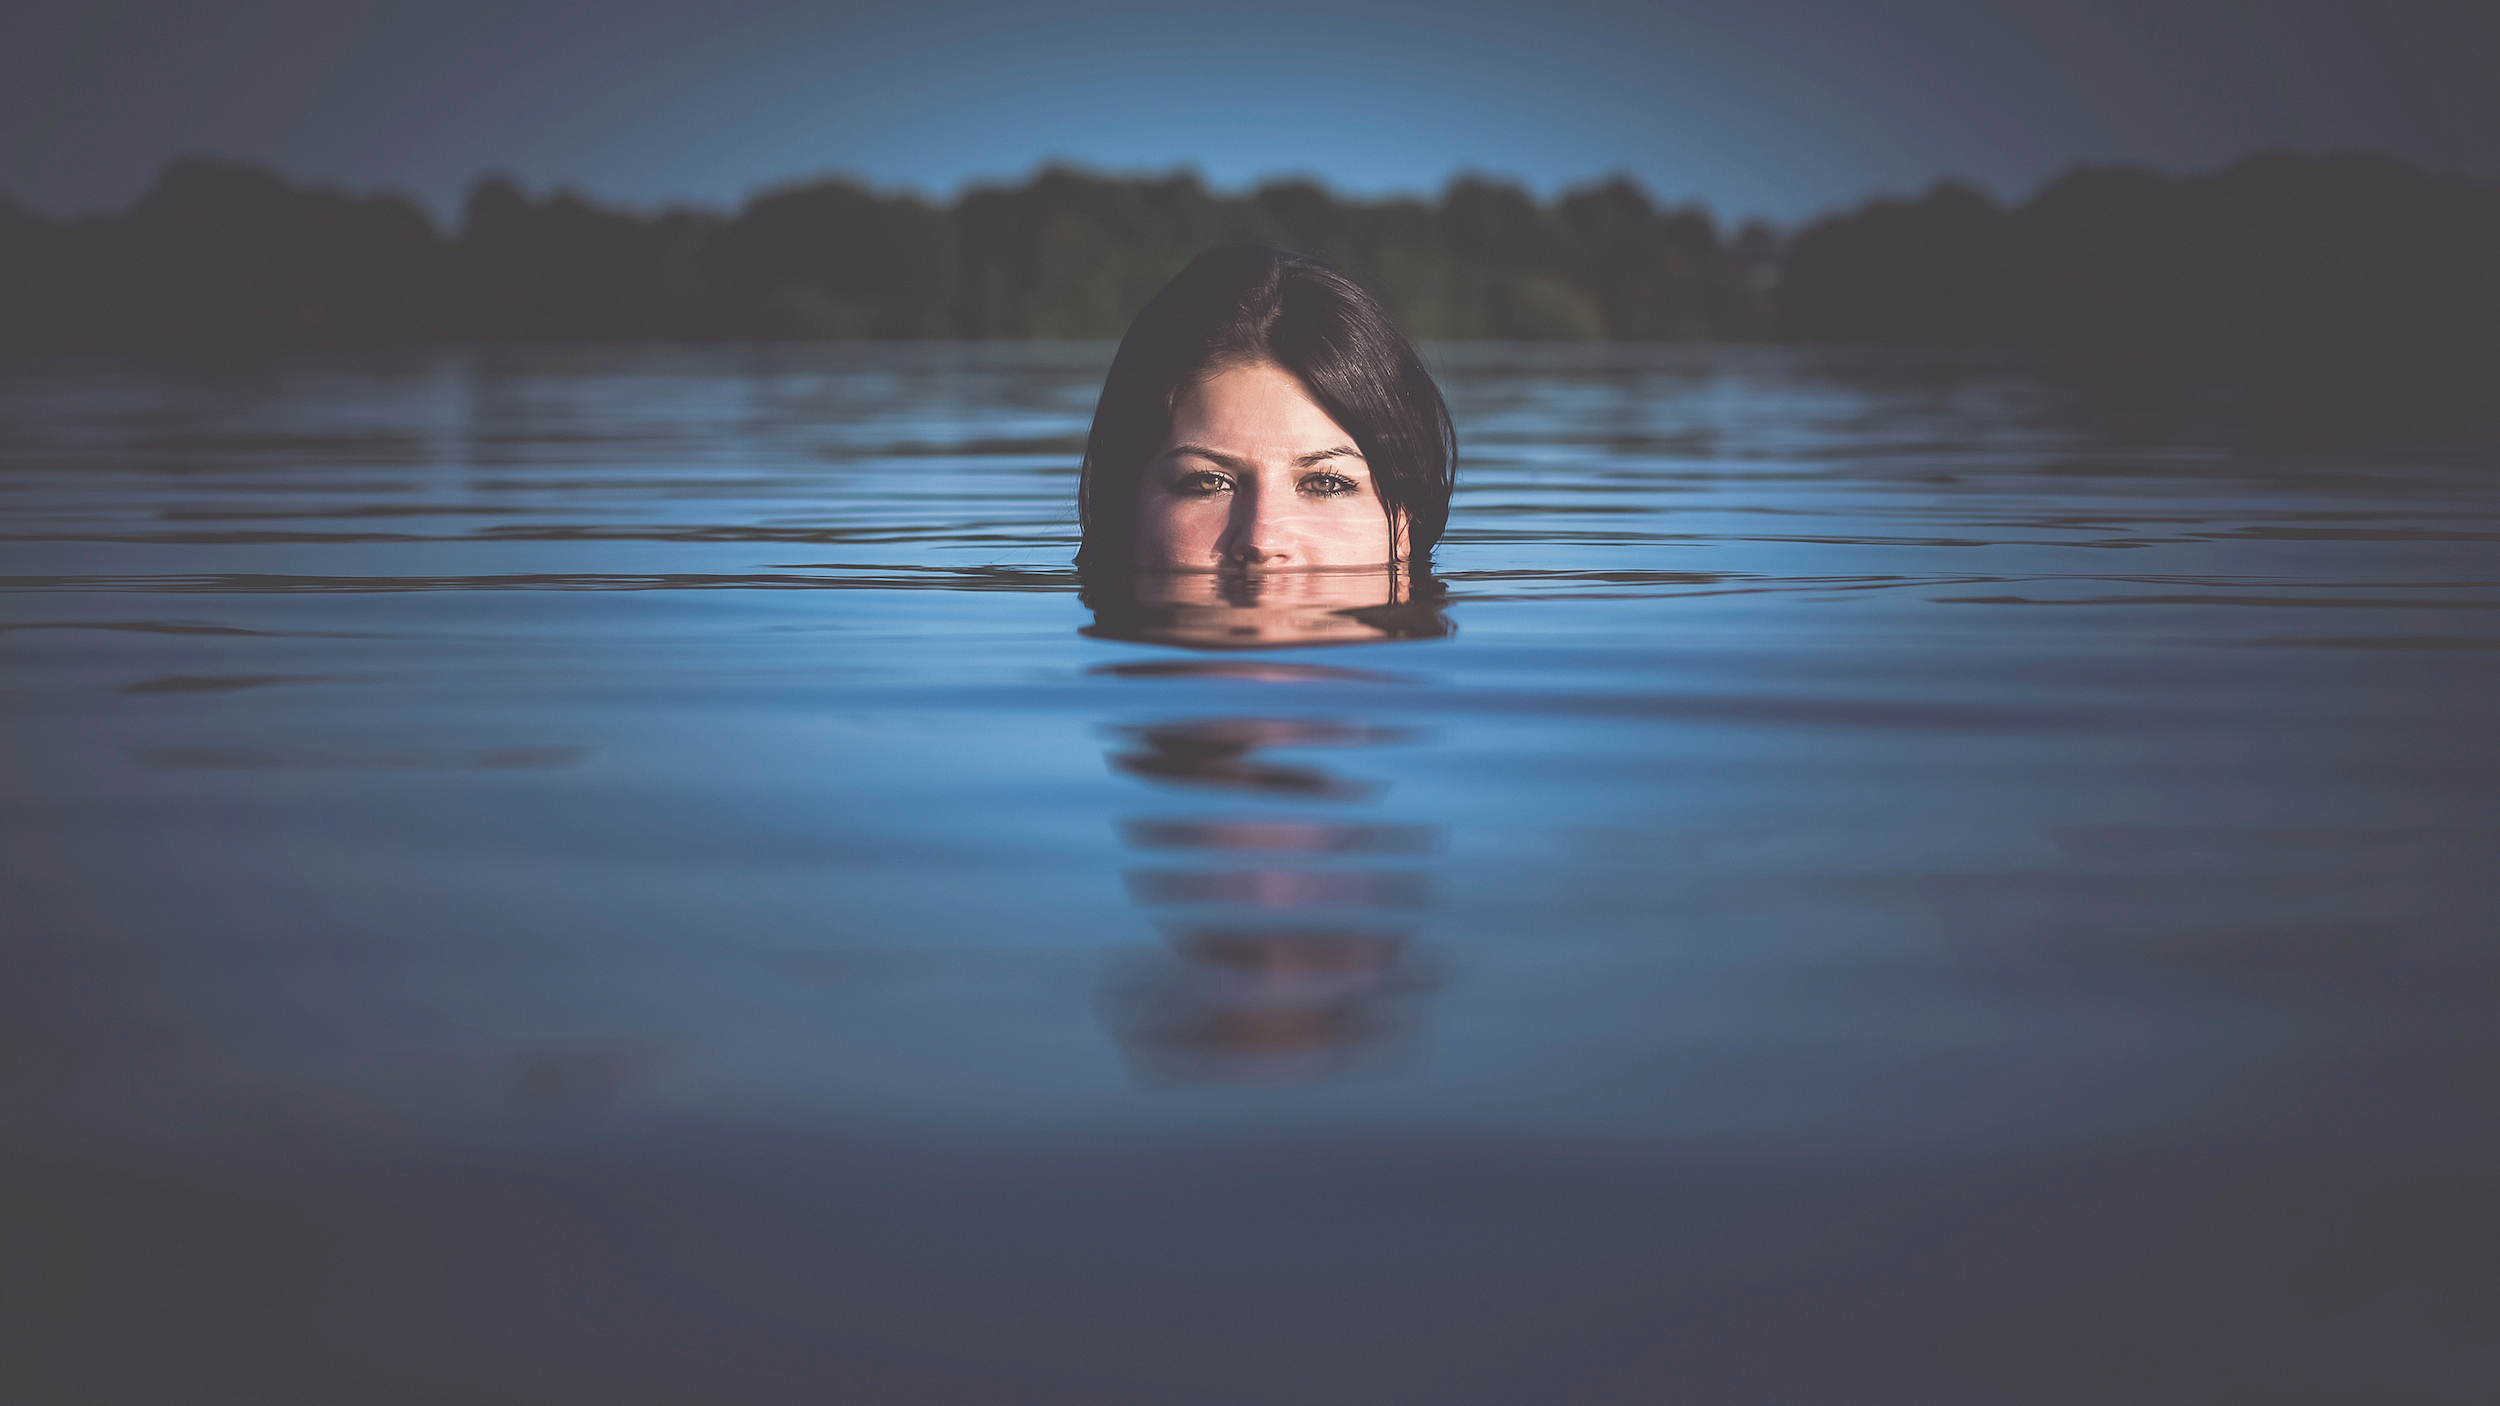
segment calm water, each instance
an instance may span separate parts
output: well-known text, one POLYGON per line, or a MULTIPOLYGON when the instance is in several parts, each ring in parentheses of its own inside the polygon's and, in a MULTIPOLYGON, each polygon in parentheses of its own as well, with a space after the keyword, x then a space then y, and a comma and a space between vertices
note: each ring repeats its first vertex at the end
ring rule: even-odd
POLYGON ((1107 348, 847 348, 420 355, 223 374, 59 366, 0 377, 0 824, 0 1359, 53 1402, 1281 1403, 2481 1401, 2500 1375, 2499 888, 2500 493, 2488 444, 2303 457, 2098 438, 2010 369, 1756 352, 1447 348, 1437 359, 1461 421, 1465 486, 1431 587, 1355 576, 1231 594, 1157 582, 1098 619, 1075 593, 1072 470, 1107 348))

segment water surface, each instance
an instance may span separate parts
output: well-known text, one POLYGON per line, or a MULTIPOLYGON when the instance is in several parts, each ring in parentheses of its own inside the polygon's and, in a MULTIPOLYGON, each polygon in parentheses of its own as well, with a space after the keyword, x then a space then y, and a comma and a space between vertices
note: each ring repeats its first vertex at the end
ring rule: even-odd
POLYGON ((2120 440, 2015 368, 1937 358, 1669 348, 1441 349, 1463 443, 1463 488, 1432 582, 1355 579, 1083 603, 1072 572, 1074 466, 1107 347, 843 347, 415 353, 221 371, 51 363, 0 376, 0 893, 0 1354, 61 1401, 1422 1403, 2475 1400, 2498 1378, 2499 838, 2500 510, 2489 443, 2264 454, 2210 435, 2120 440))

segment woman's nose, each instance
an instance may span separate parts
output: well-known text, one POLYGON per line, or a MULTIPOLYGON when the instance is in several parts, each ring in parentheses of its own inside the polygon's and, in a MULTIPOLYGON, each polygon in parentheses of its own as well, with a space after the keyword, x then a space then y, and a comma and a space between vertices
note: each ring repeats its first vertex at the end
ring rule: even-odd
POLYGON ((1276 501, 1277 495, 1254 491, 1238 496, 1222 556, 1227 563, 1248 566, 1282 565, 1293 557, 1293 533, 1289 522, 1290 504, 1276 501))

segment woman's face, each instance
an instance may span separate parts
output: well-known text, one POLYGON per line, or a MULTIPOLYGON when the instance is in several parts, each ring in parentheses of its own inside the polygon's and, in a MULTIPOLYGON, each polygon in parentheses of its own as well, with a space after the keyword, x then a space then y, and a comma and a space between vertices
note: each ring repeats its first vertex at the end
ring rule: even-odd
POLYGON ((1171 433, 1138 480, 1137 565, 1150 569, 1275 571, 1383 565, 1394 558, 1390 524, 1354 439, 1313 401, 1297 379, 1276 365, 1261 363, 1227 369, 1185 391, 1174 406, 1171 433))

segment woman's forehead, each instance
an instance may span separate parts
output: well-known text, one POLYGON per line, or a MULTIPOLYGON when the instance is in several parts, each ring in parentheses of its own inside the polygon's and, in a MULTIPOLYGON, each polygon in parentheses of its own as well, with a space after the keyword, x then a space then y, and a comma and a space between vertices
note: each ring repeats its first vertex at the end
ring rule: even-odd
POLYGON ((1319 449, 1351 446, 1352 438, 1310 395, 1297 378, 1270 363, 1230 368, 1187 389, 1175 404, 1170 442, 1234 450, 1286 449, 1296 453, 1319 449))

